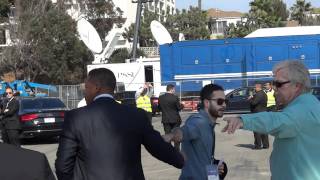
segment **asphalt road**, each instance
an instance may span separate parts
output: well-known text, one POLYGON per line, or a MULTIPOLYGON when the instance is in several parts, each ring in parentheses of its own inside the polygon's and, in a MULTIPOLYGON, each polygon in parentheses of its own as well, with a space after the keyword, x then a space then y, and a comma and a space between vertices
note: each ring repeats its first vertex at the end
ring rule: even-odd
MULTIPOLYGON (((225 133, 221 133, 221 130, 226 123, 219 120, 219 123, 216 127, 216 153, 215 157, 220 160, 222 157, 229 167, 229 172, 225 180, 265 180, 270 179, 269 164, 269 158, 272 147, 272 138, 269 137, 271 146, 271 149, 256 150, 252 150, 253 137, 253 133, 248 131, 240 130, 233 135, 229 135, 225 133)), ((174 180, 179 178, 180 170, 170 166, 154 158, 143 148, 142 153, 142 159, 143 167, 146 179, 151 180, 174 180)), ((29 140, 24 142, 23 147, 45 153, 54 172, 54 162, 56 158, 56 152, 58 145, 56 140, 29 140)), ((163 134, 163 130, 161 122, 161 116, 153 117, 153 126, 163 134)), ((181 114, 183 121, 191 114, 185 112, 181 114)))

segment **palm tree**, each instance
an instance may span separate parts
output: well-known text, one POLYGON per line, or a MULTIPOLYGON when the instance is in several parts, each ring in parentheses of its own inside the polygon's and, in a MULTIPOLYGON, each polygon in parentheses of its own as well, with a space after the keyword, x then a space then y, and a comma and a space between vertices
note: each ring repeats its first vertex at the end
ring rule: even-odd
POLYGON ((281 19, 282 19, 276 10, 277 7, 278 9, 278 5, 276 5, 276 1, 274 0, 255 0, 249 3, 251 8, 248 15, 248 19, 252 19, 254 22, 252 25, 256 26, 256 28, 278 27, 281 26, 281 19))
POLYGON ((291 19, 293 20, 297 20, 301 26, 303 24, 306 18, 306 13, 312 11, 312 6, 310 2, 306 3, 305 0, 297 0, 295 4, 290 8, 291 12, 291 19))

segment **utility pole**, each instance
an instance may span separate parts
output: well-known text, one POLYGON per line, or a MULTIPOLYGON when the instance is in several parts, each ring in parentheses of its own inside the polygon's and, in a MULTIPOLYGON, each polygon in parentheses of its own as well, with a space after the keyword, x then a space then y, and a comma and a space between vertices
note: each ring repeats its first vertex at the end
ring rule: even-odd
POLYGON ((141 16, 142 8, 142 3, 151 2, 154 0, 132 0, 132 3, 137 3, 136 21, 135 23, 134 36, 133 42, 132 55, 131 61, 135 61, 136 59, 136 53, 137 49, 138 37, 140 25, 141 16))
POLYGON ((200 0, 198 0, 198 7, 200 11, 202 8, 202 1, 200 0))

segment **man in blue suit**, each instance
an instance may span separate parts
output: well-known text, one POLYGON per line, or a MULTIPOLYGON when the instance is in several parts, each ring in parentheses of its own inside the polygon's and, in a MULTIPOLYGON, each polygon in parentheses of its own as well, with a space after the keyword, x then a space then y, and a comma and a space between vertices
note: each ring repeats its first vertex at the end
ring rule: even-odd
POLYGON ((61 180, 143 180, 144 176, 141 163, 141 145, 144 145, 148 152, 158 159, 178 168, 182 168, 184 161, 183 156, 170 145, 163 140, 159 132, 155 131, 143 110, 117 103, 112 97, 116 84, 116 80, 114 74, 110 70, 103 68, 99 68, 89 72, 85 85, 85 98, 88 106, 75 109, 66 113, 63 132, 61 136, 57 154, 57 159, 55 164, 57 177, 61 180))

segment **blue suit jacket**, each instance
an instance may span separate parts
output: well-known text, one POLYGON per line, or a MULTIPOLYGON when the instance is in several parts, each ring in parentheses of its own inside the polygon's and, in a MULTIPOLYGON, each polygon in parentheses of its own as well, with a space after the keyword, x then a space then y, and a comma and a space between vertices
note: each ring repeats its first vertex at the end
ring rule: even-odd
POLYGON ((57 153, 56 167, 56 171, 58 179, 93 180, 131 180, 144 179, 144 176, 141 163, 141 145, 143 144, 150 153, 157 158, 178 168, 182 168, 184 162, 182 156, 170 144, 165 142, 157 131, 154 130, 147 117, 143 111, 120 104, 109 98, 103 97, 96 100, 88 106, 72 110, 66 114, 64 127, 57 153))

